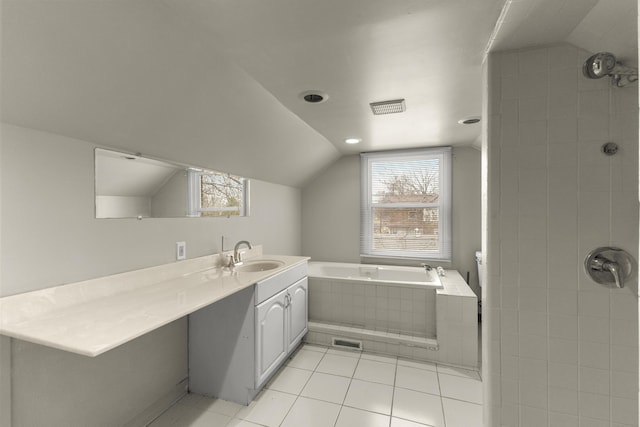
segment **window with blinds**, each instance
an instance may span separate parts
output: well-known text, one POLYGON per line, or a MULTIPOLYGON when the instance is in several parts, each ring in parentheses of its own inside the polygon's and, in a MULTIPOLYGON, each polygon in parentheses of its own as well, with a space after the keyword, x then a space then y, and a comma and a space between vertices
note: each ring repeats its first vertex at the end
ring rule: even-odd
POLYGON ((451 147, 439 147, 426 149, 368 153, 361 153, 361 253, 362 257, 405 258, 447 261, 451 259, 451 147))

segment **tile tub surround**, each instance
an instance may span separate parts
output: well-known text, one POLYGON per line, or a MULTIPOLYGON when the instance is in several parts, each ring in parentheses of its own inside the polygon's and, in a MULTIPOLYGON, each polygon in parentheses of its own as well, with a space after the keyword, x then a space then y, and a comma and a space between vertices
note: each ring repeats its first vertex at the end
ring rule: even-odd
POLYGON ((425 289, 390 287, 379 285, 368 286, 358 283, 343 282, 327 279, 310 278, 309 283, 309 332, 305 338, 306 342, 329 346, 333 337, 346 338, 362 341, 364 350, 419 360, 442 362, 474 368, 478 367, 478 348, 477 297, 456 270, 447 270, 445 276, 440 277, 443 289, 425 289))
POLYGON ((220 267, 220 255, 212 255, 164 265, 6 297, 0 299, 0 334, 86 356, 94 357, 211 304, 299 263, 307 262, 307 257, 270 255, 262 257, 262 246, 255 246, 253 250, 245 252, 245 259, 266 259, 282 261, 284 266, 264 272, 235 273, 220 267))
POLYGON ((375 427, 482 427, 482 384, 478 371, 461 369, 442 364, 415 361, 363 352, 348 352, 307 344, 301 346, 266 386, 265 390, 247 407, 217 399, 212 399, 192 394, 187 395, 153 422, 150 427, 186 425, 206 425, 210 427, 305 426, 350 427, 358 426, 375 427))

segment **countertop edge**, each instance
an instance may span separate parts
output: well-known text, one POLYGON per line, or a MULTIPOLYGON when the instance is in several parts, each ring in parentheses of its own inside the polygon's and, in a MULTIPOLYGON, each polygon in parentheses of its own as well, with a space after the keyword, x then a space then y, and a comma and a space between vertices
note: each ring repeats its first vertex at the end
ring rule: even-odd
MULTIPOLYGON (((225 275, 214 267, 205 270, 184 273, 180 276, 119 292, 99 298, 92 298, 69 305, 68 303, 59 310, 51 309, 40 315, 26 316, 21 312, 19 319, 11 319, 4 315, 0 321, 0 334, 13 338, 89 357, 95 357, 216 302, 309 260, 308 256, 260 255, 246 258, 252 261, 263 259, 284 261, 284 265, 273 270, 243 273, 229 272, 225 275), (113 306, 113 320, 110 325, 108 306, 111 299, 115 306, 120 300, 131 306, 131 299, 143 298, 149 294, 157 304, 146 306, 136 315, 135 310, 140 310, 138 305, 127 312, 129 321, 122 321, 123 313, 113 306), (207 278, 206 274, 216 271, 221 277, 207 278), (94 337, 100 337, 104 334, 102 343, 96 345, 94 337), (83 314, 83 309, 98 308, 83 314), (47 331, 51 332, 52 338, 47 338, 47 331), (81 318, 73 317, 79 311, 81 318), (42 322, 47 327, 43 331, 42 322), (73 344, 74 338, 78 344, 73 344), (155 313, 154 309, 162 313, 155 313)), ((15 311, 29 311, 29 303, 37 304, 43 293, 50 297, 46 289, 8 297, 0 298, 0 303, 4 302, 4 311, 9 308, 15 311), (12 302, 23 307, 11 306, 12 302), (30 302, 30 294, 36 300, 30 302)), ((112 276, 122 280, 127 280, 127 272, 112 276)), ((92 280, 80 282, 90 287, 92 280)), ((139 270, 133 270, 130 275, 138 274, 139 270)), ((73 283, 55 288, 77 285, 73 283)), ((103 288, 98 288, 96 292, 102 292, 103 288)), ((105 278, 95 278, 96 282, 105 278)))

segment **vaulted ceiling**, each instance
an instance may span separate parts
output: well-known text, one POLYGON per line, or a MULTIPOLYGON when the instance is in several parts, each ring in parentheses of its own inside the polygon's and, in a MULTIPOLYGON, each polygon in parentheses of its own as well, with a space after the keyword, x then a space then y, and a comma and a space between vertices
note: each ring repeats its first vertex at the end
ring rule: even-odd
POLYGON ((2 48, 2 120, 9 123, 73 137, 101 145, 299 187, 340 156, 357 152, 436 145, 478 145, 481 125, 460 125, 457 120, 481 114, 482 63, 488 50, 503 50, 567 41, 591 51, 610 50, 629 65, 637 64, 637 2, 633 0, 130 0, 1 0, 2 48), (368 103, 404 97, 407 112, 374 117, 368 103), (309 105, 300 94, 311 89, 328 94, 326 102, 309 105), (345 145, 345 138, 361 138, 360 145, 345 145))

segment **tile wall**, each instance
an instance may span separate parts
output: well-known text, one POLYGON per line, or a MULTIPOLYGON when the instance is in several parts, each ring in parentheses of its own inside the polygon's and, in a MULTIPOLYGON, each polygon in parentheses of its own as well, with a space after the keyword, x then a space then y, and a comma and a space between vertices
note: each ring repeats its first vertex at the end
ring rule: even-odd
POLYGON ((600 246, 619 246, 638 258, 638 84, 622 88, 611 88, 608 78, 590 81, 582 76, 581 65, 591 54, 568 44, 491 54, 487 68, 489 122, 487 144, 488 239, 487 244, 488 284, 485 299, 488 321, 487 407, 486 426, 589 426, 638 426, 638 313, 637 278, 624 289, 608 289, 589 280, 581 266, 588 251, 600 246), (608 158, 599 149, 609 140, 618 144, 621 152, 608 158))
POLYGON ((356 283, 315 278, 309 280, 309 317, 315 321, 325 322, 386 332, 397 333, 428 338, 435 338, 436 334, 435 297, 436 289, 420 289, 356 283))
POLYGON ((443 289, 415 289, 371 284, 367 285, 317 278, 309 278, 309 332, 305 338, 305 342, 331 346, 332 337, 348 338, 361 341, 365 351, 420 360, 439 362, 478 369, 478 332, 477 297, 458 272, 454 270, 447 270, 445 276, 441 277, 443 289), (389 314, 399 310, 399 323, 389 314), (367 331, 377 331, 373 335, 367 331))

